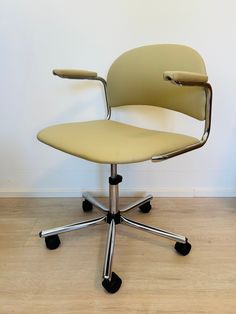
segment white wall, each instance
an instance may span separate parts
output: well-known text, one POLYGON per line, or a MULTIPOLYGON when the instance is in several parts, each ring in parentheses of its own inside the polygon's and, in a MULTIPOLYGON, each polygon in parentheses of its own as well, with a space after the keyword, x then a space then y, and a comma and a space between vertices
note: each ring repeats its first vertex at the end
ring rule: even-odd
MULTIPOLYGON (((201 53, 206 62, 210 81, 214 89, 212 132, 209 141, 204 148, 165 162, 157 164, 149 162, 138 164, 120 166, 119 171, 124 177, 121 193, 126 194, 136 191, 149 191, 157 195, 236 196, 236 140, 235 67, 236 44, 234 31, 236 27, 235 13, 236 9, 235 1, 201 0, 98 0, 42 0, 38 1, 22 0, 0 0, 0 97, 1 101, 0 112, 1 119, 0 128, 1 153, 0 158, 0 196, 11 196, 38 195, 45 196, 80 196, 82 190, 105 191, 109 166, 98 165, 64 154, 39 143, 36 139, 36 133, 45 126, 55 123, 102 118, 105 113, 102 92, 100 86, 89 82, 79 82, 59 79, 51 75, 51 69, 60 67, 89 69, 97 71, 101 76, 105 76, 112 61, 122 52, 137 46, 156 43, 181 43, 191 46, 201 53)), ((133 118, 134 123, 141 122, 141 113, 146 114, 150 126, 152 114, 142 111, 133 118)), ((181 123, 186 130, 190 132, 190 123, 181 123)), ((165 122, 169 122, 168 114, 159 113, 165 116, 165 122)), ((116 118, 121 117, 117 112, 116 118)), ((175 117, 177 123, 180 118, 175 117)))

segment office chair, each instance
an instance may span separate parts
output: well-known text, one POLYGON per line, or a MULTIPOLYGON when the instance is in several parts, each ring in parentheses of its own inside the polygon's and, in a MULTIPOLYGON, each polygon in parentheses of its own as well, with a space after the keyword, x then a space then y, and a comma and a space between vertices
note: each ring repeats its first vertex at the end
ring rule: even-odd
POLYGON ((184 256, 190 252, 191 246, 186 237, 174 233, 137 222, 126 217, 125 213, 130 210, 139 207, 142 213, 148 213, 151 209, 151 194, 123 207, 119 207, 119 193, 118 188, 122 178, 117 172, 117 165, 140 162, 149 160, 156 162, 165 160, 201 147, 206 143, 210 130, 212 95, 212 89, 207 77, 204 63, 200 55, 193 49, 184 45, 166 44, 144 46, 128 51, 123 54, 113 63, 108 72, 107 81, 103 78, 98 76, 96 72, 80 70, 56 69, 53 74, 62 78, 100 81, 103 85, 107 109, 107 117, 103 120, 60 124, 47 127, 38 133, 38 139, 45 144, 69 154, 94 162, 104 164, 110 164, 111 172, 109 179, 109 208, 87 193, 82 194, 84 199, 82 206, 85 212, 90 211, 95 207, 101 211, 103 215, 93 219, 46 230, 40 232, 39 236, 45 239, 46 247, 51 250, 56 248, 61 244, 58 234, 104 223, 108 223, 108 231, 103 272, 102 286, 110 293, 114 293, 119 290, 122 280, 116 273, 112 272, 112 260, 114 252, 116 226, 121 223, 175 241, 175 248, 178 253, 184 256), (111 120, 111 109, 116 106, 141 105, 157 106, 179 112, 201 121, 205 121, 203 134, 200 139, 187 135, 146 129, 111 120))

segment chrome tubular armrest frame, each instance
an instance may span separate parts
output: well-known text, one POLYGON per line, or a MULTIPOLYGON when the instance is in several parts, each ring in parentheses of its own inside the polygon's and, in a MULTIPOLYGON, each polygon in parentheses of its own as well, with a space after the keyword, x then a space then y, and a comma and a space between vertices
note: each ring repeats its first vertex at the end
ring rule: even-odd
POLYGON ((210 84, 206 82, 185 82, 175 81, 171 80, 171 84, 172 83, 179 86, 200 86, 198 87, 204 88, 206 96, 205 115, 205 121, 204 132, 200 142, 186 147, 182 149, 168 153, 163 155, 155 156, 152 157, 152 161, 155 162, 159 162, 176 156, 190 151, 201 147, 205 144, 209 136, 211 125, 212 100, 212 88, 210 84))
MULTIPOLYGON (((106 107, 106 119, 109 120, 111 116, 111 109, 109 105, 107 93, 107 83, 105 79, 101 77, 98 76, 94 78, 89 78, 89 79, 90 80, 95 80, 100 81, 103 85, 105 97, 106 107)), ((87 77, 83 79, 88 79, 87 77)))
POLYGON ((111 116, 111 109, 109 105, 107 93, 107 83, 105 79, 101 77, 97 76, 98 77, 93 77, 87 78, 89 77, 82 77, 78 79, 82 79, 91 80, 99 81, 103 84, 104 94, 105 94, 106 110, 106 119, 109 120, 111 116))
MULTIPOLYGON (((83 80, 91 80, 100 81, 103 85, 105 95, 106 109, 106 119, 109 120, 111 115, 111 110, 108 102, 107 91, 107 83, 105 79, 101 77, 97 76, 90 76, 92 77, 86 76, 81 75, 78 77, 64 77, 70 79, 83 80)), ((61 76, 60 76, 60 77, 65 78, 61 76)), ((54 71, 53 73, 55 74, 54 71)))

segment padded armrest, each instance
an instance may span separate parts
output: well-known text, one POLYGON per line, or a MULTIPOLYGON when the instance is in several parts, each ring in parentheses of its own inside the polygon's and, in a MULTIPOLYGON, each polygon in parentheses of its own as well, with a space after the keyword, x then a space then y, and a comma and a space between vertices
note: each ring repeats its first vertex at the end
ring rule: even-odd
POLYGON ((81 70, 77 69, 78 70, 72 69, 54 69, 53 72, 53 74, 58 76, 62 78, 75 79, 94 79, 97 77, 97 73, 92 71, 81 70))
POLYGON ((208 76, 203 74, 193 72, 179 71, 165 71, 163 74, 163 76, 164 80, 168 80, 177 83, 206 83, 208 80, 208 76))

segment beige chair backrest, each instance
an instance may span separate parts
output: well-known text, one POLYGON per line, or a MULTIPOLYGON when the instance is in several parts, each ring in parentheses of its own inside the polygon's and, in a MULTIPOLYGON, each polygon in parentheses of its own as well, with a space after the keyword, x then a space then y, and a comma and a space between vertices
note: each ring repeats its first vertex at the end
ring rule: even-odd
POLYGON ((204 88, 198 87, 181 86, 174 85, 162 78, 165 71, 183 71, 200 73, 205 75, 206 71, 204 62, 200 55, 193 49, 184 45, 164 44, 159 45, 153 45, 140 47, 126 52, 116 59, 110 68, 107 79, 107 90, 109 105, 112 107, 127 105, 151 105, 169 109, 183 113, 200 120, 205 120, 205 115, 206 97, 204 88))

